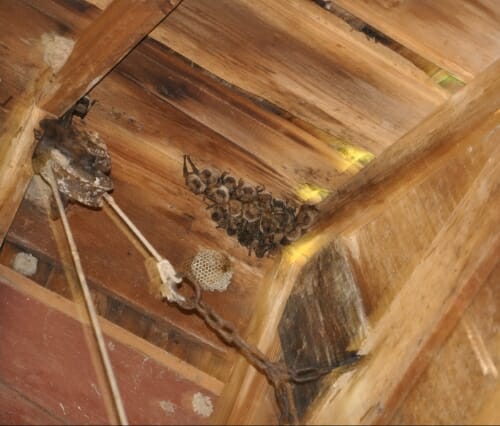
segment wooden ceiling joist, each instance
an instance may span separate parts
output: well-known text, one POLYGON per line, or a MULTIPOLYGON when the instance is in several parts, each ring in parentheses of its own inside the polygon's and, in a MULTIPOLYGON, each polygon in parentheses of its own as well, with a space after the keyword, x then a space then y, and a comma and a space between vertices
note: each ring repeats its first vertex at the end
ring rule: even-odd
POLYGON ((497 60, 481 73, 458 93, 454 95, 446 102, 414 128, 407 133, 344 185, 339 188, 334 195, 324 203, 323 209, 325 213, 323 222, 317 225, 322 227, 337 221, 339 217, 344 217, 353 227, 362 225, 354 219, 359 214, 368 220, 361 206, 365 203, 370 204, 377 193, 382 198, 390 185, 399 186, 401 176, 405 175, 407 180, 413 174, 411 168, 414 163, 426 157, 433 159, 432 152, 442 152, 451 149, 464 134, 479 124, 488 116, 500 108, 500 60, 497 60))
MULTIPOLYGON (((63 424, 67 422, 77 424, 87 423, 102 424, 112 423, 107 397, 100 373, 99 361, 93 358, 95 347, 87 317, 81 305, 67 300, 0 264, 1 323, 0 328, 5 343, 0 349, 1 366, 0 371, 1 381, 30 401, 43 412, 56 414, 57 419, 64 418, 63 424)), ((197 393, 210 400, 214 404, 223 386, 221 382, 177 358, 104 319, 100 318, 107 346, 114 366, 127 413, 131 422, 135 424, 164 424, 170 422, 185 424, 204 424, 211 413, 195 410, 196 404, 192 403, 197 393)), ((13 419, 19 420, 18 413, 13 413, 13 419)), ((5 420, 5 413, 0 413, 0 419, 5 420)), ((0 393, 0 407, 3 401, 0 393)))
POLYGON ((379 1, 367 0, 335 0, 336 3, 374 27, 448 71, 467 82, 471 80, 497 59, 500 53, 500 28, 498 24, 500 17, 497 0, 465 0, 458 3, 454 0, 383 0, 379 1))
POLYGON ((18 207, 32 174, 30 162, 35 143, 33 131, 37 126, 40 119, 49 114, 60 116, 65 112, 90 90, 115 66, 151 31, 180 3, 176 0, 152 1, 116 0, 109 5, 103 13, 80 34, 67 60, 55 76, 49 77, 50 71, 43 72, 16 101, 0 130, 0 243, 1 243, 18 207))
MULTIPOLYGON (((414 190, 420 182, 426 179, 450 159, 449 152, 476 127, 486 123, 487 128, 480 130, 478 137, 472 132, 478 146, 485 145, 484 141, 498 125, 498 116, 500 85, 500 60, 489 67, 459 93, 396 143, 389 149, 353 178, 350 190, 341 192, 342 203, 337 198, 325 203, 326 212, 317 232, 308 238, 299 246, 291 264, 284 258, 261 291, 255 317, 249 327, 249 338, 258 345, 261 350, 272 355, 278 353, 277 332, 279 322, 300 270, 306 265, 309 259, 337 235, 348 235, 381 214, 392 201, 414 190)), ((444 231, 443 242, 435 241, 450 257, 454 253, 447 249, 453 235, 461 230, 455 226, 459 217, 468 234, 464 236, 463 244, 471 244, 471 251, 478 250, 484 244, 479 258, 465 258, 458 259, 465 264, 471 263, 470 275, 462 278, 461 285, 452 280, 446 282, 454 289, 457 303, 462 299, 462 291, 472 291, 477 283, 475 278, 476 271, 486 274, 494 265, 494 258, 498 245, 498 233, 494 232, 497 221, 494 213, 499 197, 495 198, 497 169, 489 165, 476 180, 475 186, 469 189, 463 203, 454 213, 457 217, 450 218, 443 227, 450 226, 450 231, 444 231), (484 224, 485 228, 480 240, 476 239, 474 221, 468 215, 485 215, 478 223, 484 224), (481 175, 489 185, 479 199, 474 198, 481 185, 481 175), (476 206, 482 205, 483 210, 476 210, 476 206)), ((221 402, 218 408, 218 421, 233 423, 246 423, 254 420, 254 408, 265 401, 267 382, 250 366, 242 359, 237 363, 230 380, 221 396, 221 402)), ((313 411, 309 418, 310 422, 327 423, 338 420, 331 415, 337 410, 329 410, 333 405, 342 413, 342 404, 336 402, 332 395, 339 391, 335 386, 318 404, 317 418, 313 411)), ((339 421, 356 423, 362 420, 353 413, 359 414, 361 410, 355 409, 339 421)), ((382 413, 372 412, 364 421, 374 421, 382 413)), ((346 391, 345 397, 358 401, 362 399, 346 391)), ((371 370, 372 364, 368 360, 370 372, 380 371, 381 365, 371 370)), ((436 315, 446 315, 448 310, 437 310, 436 315)), ((430 267, 435 258, 428 258, 426 269, 430 267)), ((499 152, 497 147, 491 154, 498 158, 499 152)), ((487 146, 495 146, 494 140, 488 140, 487 146)), ((426 297, 434 291, 434 287, 429 287, 426 297)), ((420 273, 416 271, 414 280, 419 281, 420 273)), ((456 261, 450 258, 446 265, 452 265, 456 261)), ((403 216, 398 219, 404 222, 410 219, 403 216)), ((453 303, 448 309, 455 309, 453 303)), ((381 250, 378 246, 372 250, 381 250)), ((406 297, 403 292, 399 297, 406 297)), ((410 300, 404 303, 412 304, 410 300)))
MULTIPOLYGON (((12 99, 1 108, 0 151, 0 256, 1 330, 11 344, 0 348, 0 408, 10 398, 33 419, 50 418, 57 422, 106 421, 106 414, 85 380, 75 364, 90 372, 90 363, 81 356, 70 366, 67 360, 87 350, 77 331, 87 326, 77 313, 78 300, 57 221, 50 221, 33 190, 20 202, 32 173, 33 130, 45 115, 60 116, 86 93, 98 101, 85 119, 86 127, 105 139, 113 159, 114 196, 157 249, 180 271, 202 247, 226 252, 233 262, 233 282, 227 292, 203 294, 204 300, 272 359, 286 359, 293 368, 322 362, 324 353, 334 363, 352 349, 367 355, 353 370, 324 377, 313 390, 291 386, 301 423, 387 423, 413 416, 414 388, 431 364, 440 365, 435 355, 458 328, 474 326, 464 313, 490 298, 489 312, 500 312, 495 295, 500 239, 498 225, 500 166, 500 64, 495 0, 462 0, 459 11, 452 0, 435 3, 428 0, 335 0, 335 6, 350 12, 367 30, 361 33, 327 8, 331 2, 304 0, 77 0, 5 0, 0 3, 0 25, 7 29, 0 45, 1 101, 12 99), (299 198, 297 187, 310 182, 333 195, 320 205, 320 221, 300 241, 285 248, 278 259, 249 257, 236 241, 215 227, 201 200, 184 187, 181 155, 189 153, 200 167, 213 166, 264 187, 279 197, 299 198), (36 256, 40 266, 31 281, 8 269, 20 253, 36 256), (461 79, 453 94, 445 90, 412 55, 461 79), (52 68, 46 59, 46 37, 70 40, 61 66, 52 68), (337 290, 345 285, 355 293, 358 321, 350 321, 337 290), (50 370, 50 379, 37 381, 28 376, 33 359, 50 370), (66 330, 70 346, 47 345, 66 330), (349 328, 349 337, 340 336, 336 312, 349 328), (86 404, 83 414, 76 405, 80 389, 86 404), (61 387, 45 391, 52 378, 61 387), (386 36, 401 44, 383 44, 386 36), (68 373, 61 381, 60 364, 68 373), (12 395, 26 397, 24 405, 12 395), (44 351, 33 353, 33 343, 44 351), (381 33, 371 38, 370 28, 381 33)), ((278 418, 273 391, 265 377, 208 329, 203 321, 155 298, 140 247, 116 228, 117 220, 107 209, 100 213, 71 204, 71 222, 96 304, 103 319, 104 331, 114 342, 117 370, 127 389, 123 396, 131 404, 130 417, 138 422, 188 421, 239 424, 270 424, 278 418), (194 415, 189 395, 199 391, 217 402, 209 419, 194 415), (184 388, 166 401, 160 397, 178 386, 184 388)), ((499 395, 496 365, 488 378, 492 391, 476 392, 479 407, 469 418, 489 418, 499 395)), ((490 328, 478 324, 475 339, 494 330, 499 320, 488 318, 490 328)), ((496 362, 494 344, 481 349, 496 362)), ((433 387, 433 378, 426 377, 418 388, 433 387)), ((485 383, 485 372, 471 389, 485 383)))
POLYGON ((150 1, 146 0, 114 0, 105 10, 84 32, 78 39, 69 57, 50 85, 46 88, 40 102, 41 108, 56 116, 60 116, 67 110, 79 99, 89 91, 150 32, 177 6, 179 0, 150 1))

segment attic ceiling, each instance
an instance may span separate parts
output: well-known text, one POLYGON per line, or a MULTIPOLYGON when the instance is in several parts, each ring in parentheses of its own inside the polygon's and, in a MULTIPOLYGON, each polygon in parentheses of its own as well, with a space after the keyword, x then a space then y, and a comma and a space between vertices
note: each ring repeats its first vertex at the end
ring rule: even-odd
MULTIPOLYGON (((228 252, 234 266, 234 279, 227 292, 207 295, 206 300, 244 333, 255 313, 259 293, 279 259, 250 256, 236 241, 214 227, 203 202, 186 188, 182 175, 182 156, 187 153, 200 165, 213 166, 265 187, 277 196, 318 203, 336 192, 367 164, 425 118, 500 55, 499 9, 494 0, 464 1, 464 7, 455 9, 453 0, 429 1, 414 0, 344 1, 186 0, 88 93, 96 102, 85 119, 88 129, 98 132, 108 145, 113 161, 114 197, 158 249, 179 269, 202 247, 228 252)), ((238 354, 226 346, 195 316, 186 315, 158 300, 153 294, 141 247, 119 230, 120 225, 110 211, 98 212, 71 204, 68 213, 100 314, 225 383, 238 354)), ((105 0, 5 0, 0 3, 0 120, 5 120, 15 102, 48 66, 57 71, 75 42, 110 2, 105 0)), ((9 267, 16 252, 25 250, 38 256, 41 267, 34 279, 42 285, 69 298, 75 298, 74 283, 61 235, 38 204, 44 192, 33 182, 8 232, 0 260, 9 267)))

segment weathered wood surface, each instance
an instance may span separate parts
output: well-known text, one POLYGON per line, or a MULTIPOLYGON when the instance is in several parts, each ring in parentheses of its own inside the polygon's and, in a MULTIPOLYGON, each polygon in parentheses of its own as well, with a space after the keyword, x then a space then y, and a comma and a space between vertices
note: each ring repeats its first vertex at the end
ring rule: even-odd
POLYGON ((79 99, 89 91, 132 49, 174 8, 179 0, 150 1, 124 0, 116 0, 111 3, 84 31, 78 38, 69 56, 63 66, 56 74, 50 85, 45 89, 39 107, 59 117, 65 112, 79 99))
POLYGON ((356 372, 355 376, 346 375, 330 388, 325 388, 325 393, 311 408, 308 419, 311 423, 320 424, 327 422, 370 424, 374 422, 387 422, 392 416, 401 400, 425 367, 429 358, 455 325, 475 293, 479 289, 496 265, 500 248, 500 234, 498 230, 498 210, 500 206, 500 168, 498 164, 500 157, 499 145, 495 144, 485 164, 430 245, 421 256, 420 260, 361 347, 361 353, 370 353, 370 360, 356 372))
POLYGON ((7 115, 6 121, 0 127, 0 246, 3 241, 28 185, 32 172, 30 160, 35 146, 34 131, 43 115, 41 111, 35 104, 36 89, 32 89, 16 100, 16 104, 7 115))
POLYGON ((65 424, 63 420, 54 416, 38 405, 2 382, 0 382, 0 424, 5 425, 34 425, 32 424, 60 425, 65 424))
POLYGON ((383 0, 379 1, 365 0, 335 0, 336 3, 382 32, 386 34, 465 81, 469 81, 500 57, 500 6, 496 0, 465 0, 458 2, 454 0, 383 0))
POLYGON ((275 170, 275 178, 283 181, 283 187, 293 194, 301 184, 308 183, 317 185, 330 190, 337 186, 339 182, 356 173, 363 166, 361 162, 312 135, 279 115, 256 104, 242 94, 226 86, 204 71, 195 67, 158 43, 147 40, 131 53, 118 67, 117 71, 133 81, 150 93, 176 107, 186 114, 229 140, 244 151, 251 153, 267 168, 275 170))
POLYGON ((438 351, 398 409, 390 423, 395 425, 410 424, 497 424, 499 419, 498 405, 491 411, 488 406, 494 399, 500 383, 498 375, 500 346, 500 337, 498 330, 500 323, 500 300, 498 296, 500 289, 500 263, 499 263, 465 312, 457 326, 438 351))
POLYGON ((363 203, 373 204, 375 196, 381 201, 380 206, 384 209, 384 192, 405 192, 406 186, 400 184, 403 174, 408 184, 417 176, 426 177, 421 169, 430 169, 432 164, 439 166, 441 158, 458 144, 465 134, 480 124, 500 107, 500 59, 490 66, 460 92, 454 95, 445 103, 373 161, 359 173, 338 189, 322 206, 322 210, 328 217, 319 227, 338 221, 351 223, 351 229, 360 226, 362 220, 368 221, 370 216, 362 209, 363 203))
MULTIPOLYGON (((76 305, 38 286, 26 278, 0 266, 1 282, 0 287, 2 307, 0 317, 3 344, 0 349, 0 378, 11 388, 24 395, 51 415, 71 423, 106 423, 108 419, 103 402, 104 395, 95 372, 95 366, 92 354, 96 347, 90 343, 90 329, 81 319, 83 314, 76 305)), ((209 421, 210 410, 198 413, 194 411, 193 397, 198 393, 210 399, 213 406, 222 384, 180 360, 163 352, 108 322, 101 319, 108 347, 128 416, 132 423, 145 424, 203 424, 209 421)))
MULTIPOLYGON (((397 143, 387 156, 381 156, 387 163, 387 174, 382 160, 373 160, 379 163, 374 169, 377 173, 370 172, 356 184, 354 193, 342 192, 339 198, 346 202, 343 208, 333 212, 320 229, 303 239, 297 247, 292 247, 293 269, 285 261, 281 269, 278 265, 276 274, 268 286, 259 295, 258 318, 252 322, 250 336, 257 342, 262 342, 261 349, 275 355, 277 351, 275 331, 299 271, 317 251, 329 243, 334 235, 345 235, 344 242, 350 253, 357 256, 360 249, 352 234, 374 221, 387 210, 390 216, 392 205, 396 205, 393 216, 383 220, 377 226, 384 226, 384 222, 398 218, 401 222, 398 231, 405 231, 401 240, 394 238, 389 249, 386 263, 380 244, 388 244, 391 240, 387 232, 376 230, 383 235, 374 240, 365 239, 362 243, 371 246, 370 256, 379 260, 371 264, 380 267, 373 272, 386 279, 379 288, 376 284, 370 294, 370 284, 357 277, 367 313, 373 322, 377 321, 377 306, 381 314, 390 304, 392 299, 400 290, 412 269, 406 256, 416 256, 411 261, 415 265, 428 248, 437 233, 449 217, 440 205, 440 200, 444 197, 446 204, 453 209, 466 193, 498 143, 498 132, 494 131, 498 125, 497 103, 498 77, 495 64, 475 81, 470 83, 474 90, 465 89, 462 96, 457 95, 444 111, 437 111, 437 118, 429 118, 405 137, 402 144, 397 143), (419 184, 426 191, 432 190, 426 214, 422 217, 420 206, 429 194, 417 190, 419 184), (427 243, 423 244, 422 236, 415 238, 415 230, 421 225, 425 226, 427 243), (385 298, 384 285, 386 290, 391 278, 395 278, 395 284, 385 298), (444 121, 446 109, 452 117, 444 121), (430 227, 425 223, 427 219, 435 223, 430 227), (449 188, 440 183, 444 178, 449 188), (446 181, 446 173, 450 173, 450 180, 446 181), (481 100, 476 90, 484 95, 481 100), (420 196, 415 198, 415 191, 420 192, 420 196), (469 128, 464 124, 468 119, 470 124, 469 128), (382 183, 376 185, 379 176, 382 183), (399 199, 404 199, 398 208, 399 199), (443 169, 449 161, 449 168, 443 169), (457 115, 452 111, 458 109, 457 115)), ((258 405, 255 399, 264 394, 267 384, 241 360, 236 366, 230 381, 221 397, 220 411, 226 406, 227 417, 217 417, 218 421, 247 422, 251 408, 258 405), (232 397, 237 389, 239 393, 238 398, 232 397)), ((356 273, 355 262, 353 268, 356 273)))
POLYGON ((363 298, 365 309, 372 323, 377 323, 408 278, 415 266, 419 264, 422 256, 448 219, 464 195, 468 191, 482 169, 500 142, 500 131, 494 131, 500 123, 499 115, 494 115, 471 134, 463 137, 455 146, 453 151, 438 161, 439 167, 433 171, 431 167, 421 170, 424 177, 421 182, 411 185, 405 181, 406 193, 388 196, 383 205, 376 209, 376 213, 365 212, 370 219, 364 217, 356 229, 344 231, 346 249, 352 260, 352 267, 363 298))
POLYGON ((448 96, 421 71, 395 53, 366 39, 363 35, 351 32, 347 24, 310 2, 301 0, 268 2, 239 0, 214 2, 202 0, 182 4, 174 15, 152 32, 151 36, 218 76, 244 90, 272 103, 339 138, 374 153, 379 153, 441 103, 448 96))
MULTIPOLYGON (((273 270, 270 270, 264 278, 264 284, 259 290, 257 303, 246 333, 247 340, 255 345, 272 359, 276 360, 280 357, 281 353, 277 331, 286 303, 296 281, 297 276, 308 258, 308 246, 299 244, 296 248, 285 253, 273 270)), ((265 413, 263 423, 277 423, 277 415, 275 406, 274 397, 266 378, 244 359, 240 358, 235 363, 233 369, 221 395, 214 415, 215 423, 220 424, 253 424, 256 417, 260 414, 265 413)))
MULTIPOLYGON (((357 346, 366 333, 366 320, 359 292, 351 272, 349 263, 340 240, 335 240, 314 256, 302 270, 291 293, 279 325, 280 340, 284 358, 288 367, 295 370, 317 367, 317 368, 338 367, 352 359, 357 346)), ((317 395, 321 385, 321 380, 307 383, 292 385, 295 399, 295 404, 299 418, 303 417, 307 408, 317 395)))

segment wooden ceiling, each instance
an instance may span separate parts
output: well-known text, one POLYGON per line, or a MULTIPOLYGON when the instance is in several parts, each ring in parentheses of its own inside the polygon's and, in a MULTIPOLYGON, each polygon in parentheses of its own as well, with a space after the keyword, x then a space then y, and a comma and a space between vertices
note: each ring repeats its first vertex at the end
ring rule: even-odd
MULTIPOLYGON (((150 2, 92 0, 3 0, 0 5, 0 124, 5 135, 11 126, 22 140, 29 140, 38 120, 47 113, 59 115, 84 93, 97 101, 86 118, 86 126, 106 140, 113 160, 114 197, 163 255, 178 269, 202 247, 228 252, 234 266, 234 280, 227 292, 207 295, 205 300, 249 337, 268 340, 266 349, 279 354, 270 336, 263 338, 266 316, 276 302, 277 314, 268 321, 274 334, 287 298, 272 286, 283 280, 283 257, 257 259, 213 225, 202 201, 186 189, 182 175, 182 154, 190 154, 197 164, 214 166, 256 184, 261 184, 277 196, 320 203, 323 219, 331 215, 375 175, 390 169, 390 164, 373 158, 396 157, 401 146, 416 146, 425 137, 418 128, 430 116, 434 127, 448 121, 454 127, 472 102, 452 113, 466 89, 500 57, 500 9, 496 0, 464 0, 458 8, 454 0, 313 1, 309 0, 195 0, 150 2), (131 35, 128 43, 117 43, 124 33, 131 35), (373 167, 364 174, 359 172, 373 160, 373 167), (36 111, 25 119, 29 107, 36 111), (149 35, 129 51, 150 30, 149 35), (34 108, 33 97, 40 99, 34 108)), ((152 291, 142 248, 125 231, 111 211, 92 211, 74 204, 68 208, 71 222, 100 315, 183 360, 209 377, 208 390, 215 399, 227 383, 221 404, 235 403, 228 391, 242 384, 234 376, 241 368, 239 355, 208 330, 199 317, 185 314, 159 300, 152 291)), ((61 231, 38 202, 44 191, 34 181, 19 205, 31 173, 19 162, 20 180, 0 194, 0 232, 4 241, 0 261, 10 267, 15 254, 24 250, 39 258, 39 269, 33 280, 68 299, 79 300, 61 231)), ((371 227, 367 220, 343 227, 360 231, 355 235, 364 241, 356 272, 369 319, 375 324, 408 276, 403 274, 387 289, 388 269, 378 268, 375 242, 384 238, 384 224, 392 223, 390 210, 378 217, 382 224, 371 227)), ((263 406, 262 419, 276 419, 271 396, 263 406)), ((403 216, 415 200, 408 199, 395 215, 403 216)), ((477 174, 486 160, 486 149, 473 170, 477 174)), ((346 247, 352 258, 357 250, 353 241, 346 247)), ((1 138, 3 156, 11 144, 1 138)), ((395 259, 403 247, 390 246, 395 259)), ((339 220, 347 223, 349 212, 342 212, 339 220)), ((428 231, 433 238, 443 222, 428 231)), ((465 192, 472 184, 473 178, 462 183, 465 192)), ((391 267, 400 270, 404 261, 400 259, 391 267)), ((25 142, 27 154, 33 146, 25 142)), ((434 140, 444 138, 438 131, 434 140)), ((420 243, 427 247, 433 239, 420 243)))

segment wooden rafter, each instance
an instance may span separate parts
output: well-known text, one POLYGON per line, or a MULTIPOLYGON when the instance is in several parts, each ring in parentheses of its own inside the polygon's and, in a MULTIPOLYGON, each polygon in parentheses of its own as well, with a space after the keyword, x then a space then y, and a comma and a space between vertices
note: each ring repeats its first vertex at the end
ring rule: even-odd
POLYGON ((5 123, 0 129, 0 243, 2 242, 22 198, 32 174, 30 160, 35 142, 33 131, 41 118, 48 114, 60 116, 100 81, 132 49, 179 4, 180 0, 168 0, 156 1, 116 0, 110 4, 100 16, 81 34, 67 60, 58 73, 50 79, 49 70, 42 74, 18 100, 8 115, 5 123))
POLYGON ((480 174, 424 256, 420 264, 413 272, 377 326, 363 344, 362 351, 373 355, 355 376, 344 376, 346 383, 330 388, 312 408, 308 424, 324 424, 334 422, 338 424, 386 424, 403 398, 427 363, 430 356, 453 328, 474 295, 496 265, 500 248, 500 236, 498 229, 500 166, 500 150, 497 146, 480 174))
POLYGON ((179 4, 179 0, 150 1, 146 0, 115 0, 105 10, 84 32, 77 41, 70 56, 51 84, 46 88, 40 103, 41 108, 57 116, 61 115, 90 90, 151 31, 179 4))
MULTIPOLYGON (((383 199, 386 193, 394 190, 390 186, 398 186, 404 175, 407 183, 412 177, 425 175, 411 170, 414 164, 426 158, 431 161, 438 156, 431 154, 449 150, 469 131, 483 121, 486 117, 500 108, 500 60, 497 60, 459 92, 452 97, 418 125, 407 133, 343 186, 338 189, 335 195, 329 198, 322 207, 324 216, 317 226, 323 229, 333 224, 338 229, 339 223, 349 222, 351 227, 362 225, 354 219, 359 215, 361 220, 367 221, 369 217, 364 207, 373 204, 374 198, 383 199)), ((425 161, 427 169, 430 163, 425 161)))
MULTIPOLYGON (((323 209, 327 212, 314 235, 304 243, 304 254, 295 259, 292 265, 283 261, 263 288, 255 318, 248 331, 251 341, 256 342, 262 351, 272 354, 277 352, 277 329, 283 310, 300 270, 312 255, 327 244, 334 236, 360 227, 381 213, 391 199, 415 187, 417 183, 425 179, 447 159, 447 153, 471 131, 488 120, 490 126, 498 125, 497 120, 489 121, 499 106, 500 78, 500 60, 493 64, 430 116, 377 158, 350 181, 335 198, 326 203, 323 209)), ((264 379, 243 360, 236 364, 230 380, 223 392, 218 410, 218 422, 248 423, 254 418, 253 409, 263 402, 267 385, 264 379)), ((470 281, 465 279, 454 288, 456 300, 473 290, 475 270, 487 273, 486 268, 491 268, 492 255, 498 247, 498 240, 484 236, 486 244, 479 260, 460 259, 465 263, 471 261, 470 281)), ((472 207, 476 202, 491 211, 489 204, 496 200, 487 197, 480 200, 468 201, 455 213, 457 217, 449 222, 448 236, 458 231, 453 224, 459 217, 466 223, 470 215, 480 214, 472 207)), ((324 401, 321 413, 310 421, 331 422, 327 414, 331 404, 324 401)), ((494 190, 494 175, 499 171, 486 170, 482 174, 488 178, 490 189, 494 190)), ((494 218, 486 216, 490 222, 484 224, 491 232, 494 228, 494 218)), ((435 312, 443 319, 452 310, 451 306, 448 311, 435 312)), ((480 243, 474 239, 464 241, 480 248, 480 243)), ((361 420, 346 416, 344 422, 361 420)), ((469 229, 471 238, 474 233, 473 229, 469 229)), ((371 419, 375 420, 376 414, 372 413, 371 419)), ((467 192, 471 198, 473 191, 467 192)))

